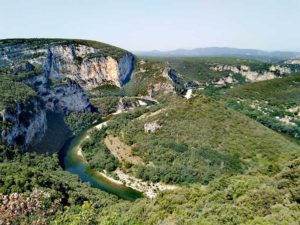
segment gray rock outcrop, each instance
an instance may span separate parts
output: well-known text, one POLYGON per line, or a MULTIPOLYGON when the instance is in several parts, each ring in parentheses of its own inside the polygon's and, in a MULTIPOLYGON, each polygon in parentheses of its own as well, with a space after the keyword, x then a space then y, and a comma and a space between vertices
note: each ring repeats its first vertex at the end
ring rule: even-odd
POLYGON ((93 107, 90 103, 86 92, 105 84, 110 84, 120 87, 130 80, 131 74, 134 68, 134 55, 124 50, 100 43, 79 40, 33 39, 25 39, 17 40, 0 40, 0 71, 6 71, 7 76, 16 76, 16 78, 34 89, 42 103, 38 104, 36 100, 32 100, 35 113, 22 121, 18 118, 23 114, 32 110, 32 105, 28 106, 21 106, 17 101, 16 105, 17 109, 14 113, 9 112, 5 109, 0 109, 2 114, 3 122, 10 121, 11 126, 1 130, 1 137, 6 140, 9 145, 20 143, 25 147, 40 140, 43 136, 47 127, 46 110, 66 114, 73 112, 93 111, 93 107))

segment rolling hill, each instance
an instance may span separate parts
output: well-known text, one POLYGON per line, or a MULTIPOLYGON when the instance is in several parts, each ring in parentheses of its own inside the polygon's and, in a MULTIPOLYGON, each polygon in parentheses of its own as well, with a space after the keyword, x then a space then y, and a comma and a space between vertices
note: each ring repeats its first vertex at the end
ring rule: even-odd
POLYGON ((152 51, 138 51, 134 53, 139 56, 163 57, 189 57, 210 56, 236 57, 243 58, 256 59, 266 61, 279 61, 288 59, 299 58, 300 54, 299 52, 277 51, 272 52, 253 49, 243 49, 223 47, 210 47, 206 48, 198 48, 187 50, 189 49, 180 49, 168 51, 160 51, 156 50, 152 51))

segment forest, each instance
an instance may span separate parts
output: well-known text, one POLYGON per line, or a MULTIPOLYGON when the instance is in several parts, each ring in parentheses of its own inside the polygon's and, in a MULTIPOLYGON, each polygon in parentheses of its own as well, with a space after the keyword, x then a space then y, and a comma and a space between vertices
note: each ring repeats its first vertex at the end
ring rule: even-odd
MULTIPOLYGON (((299 73, 293 73, 270 80, 251 82, 242 74, 231 75, 237 82, 220 86, 213 84, 216 80, 229 76, 230 71, 214 71, 209 68, 215 64, 233 65, 237 67, 248 66, 254 71, 266 71, 272 63, 227 57, 200 57, 134 58, 135 69, 129 82, 120 87, 112 85, 109 77, 101 77, 97 88, 82 87, 65 74, 59 74, 30 62, 25 53, 21 58, 17 56, 13 66, 6 58, 0 58, 7 67, 1 67, 0 86, 1 131, 0 148, 0 224, 25 224, 120 225, 184 224, 225 225, 298 225, 300 216, 300 120, 299 73), (70 88, 69 95, 62 94, 62 101, 54 101, 44 98, 54 86, 62 84, 66 85, 77 84, 76 88, 70 88), (27 135, 34 140, 35 131, 46 134, 37 146, 15 141, 8 145, 6 137, 27 135), (117 139, 119 143, 114 152, 106 141, 117 139), (135 195, 128 199, 112 192, 112 188, 128 195, 135 195), (33 117, 42 110, 46 113, 42 119, 33 117), (82 96, 87 100, 79 104, 75 99, 82 96), (104 186, 94 186, 100 179, 104 186), (191 97, 186 97, 187 90, 191 90, 191 97), (45 130, 37 126, 43 122, 45 130), (18 72, 19 64, 23 72, 18 72), (150 189, 152 195, 146 195, 150 189)), ((91 41, 56 39, 11 39, 0 41, 0 48, 11 46, 31 46, 32 50, 57 45, 68 46, 74 50, 79 45, 86 45, 88 50, 84 58, 78 58, 74 52, 66 59, 58 55, 53 62, 58 66, 69 60, 76 63, 76 68, 86 61, 97 58, 99 68, 109 68, 104 58, 110 56, 120 59, 127 51, 105 44, 91 41), (89 48, 101 50, 99 54, 93 53, 89 48)), ((43 56, 39 53, 33 53, 35 59, 43 56)), ((85 82, 97 82, 88 78, 85 82)))

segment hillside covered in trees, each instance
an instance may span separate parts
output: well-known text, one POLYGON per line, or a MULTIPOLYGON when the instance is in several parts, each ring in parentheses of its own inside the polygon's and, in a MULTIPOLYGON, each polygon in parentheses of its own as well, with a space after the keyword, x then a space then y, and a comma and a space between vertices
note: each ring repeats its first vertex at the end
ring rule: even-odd
POLYGON ((139 58, 124 50, 94 41, 55 39, 10 39, 0 41, 0 47, 6 55, 0 59, 0 106, 1 110, 0 177, 0 224, 155 224, 196 224, 210 225, 222 224, 269 225, 278 224, 295 225, 300 223, 300 158, 299 75, 296 67, 283 64, 275 64, 247 59, 217 57, 173 58, 139 58), (91 77, 80 78, 77 68, 87 68, 96 64, 88 73, 91 77), (134 70, 125 73, 126 65, 134 70), (123 83, 122 74, 130 79, 123 83))

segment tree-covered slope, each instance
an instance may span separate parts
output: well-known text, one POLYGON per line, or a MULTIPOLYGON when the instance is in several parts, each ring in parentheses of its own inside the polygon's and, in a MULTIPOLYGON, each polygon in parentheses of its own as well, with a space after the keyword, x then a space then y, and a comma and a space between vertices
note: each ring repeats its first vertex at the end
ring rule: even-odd
POLYGON ((227 65, 239 67, 239 66, 244 65, 249 66, 251 70, 256 71, 262 71, 267 70, 273 64, 255 60, 225 57, 168 57, 164 58, 164 57, 160 58, 150 58, 150 60, 168 63, 169 65, 183 75, 186 80, 192 81, 207 82, 209 83, 213 81, 229 75, 230 71, 225 71, 221 72, 217 71, 212 71, 210 68, 212 65, 217 64, 227 65))
POLYGON ((16 107, 16 102, 18 102, 24 104, 29 103, 30 99, 36 96, 36 92, 26 84, 14 81, 11 77, 8 77, 4 75, 0 75, 0 91, 1 89, 0 96, 0 110, 7 109, 14 110, 14 107, 16 107))
POLYGON ((280 79, 274 79, 272 80, 259 82, 251 84, 247 84, 243 85, 224 91, 224 93, 235 98, 248 99, 269 101, 272 104, 285 104, 286 106, 300 104, 300 74, 298 74, 293 76, 280 79))
POLYGON ((230 89, 216 90, 212 92, 208 92, 205 94, 213 95, 215 98, 224 100, 228 106, 243 113, 252 118, 258 121, 264 125, 280 132, 299 138, 300 136, 300 127, 299 129, 300 121, 299 113, 300 99, 300 75, 296 73, 296 75, 280 79, 276 79, 249 84, 241 85, 230 89))
POLYGON ((276 172, 284 161, 294 157, 294 154, 299 154, 299 147, 285 139, 284 137, 270 130, 241 114, 227 108, 208 98, 198 97, 187 101, 177 100, 170 103, 166 110, 162 110, 158 114, 134 120, 123 129, 120 134, 125 142, 133 147, 134 153, 142 158, 147 164, 139 166, 136 175, 146 180, 178 183, 191 182, 199 182, 206 184, 210 181, 223 174, 231 174, 242 173, 248 171, 259 171, 265 174, 276 172), (156 128, 148 131, 146 126, 156 128))
POLYGON ((83 221, 86 224, 117 224, 119 225, 132 224, 148 225, 153 224, 173 224, 178 225, 185 224, 192 225, 196 224, 205 225, 270 225, 278 224, 283 225, 295 225, 299 224, 300 212, 299 200, 300 193, 299 186, 300 158, 284 163, 282 170, 272 176, 266 176, 257 174, 230 176, 225 176, 210 183, 206 188, 196 185, 178 190, 162 193, 154 200, 143 199, 132 203, 125 202, 113 205, 99 210, 91 204, 85 204, 81 208, 75 207, 70 208, 54 220, 53 224, 81 224, 83 221), (85 218, 89 218, 87 222, 85 218))
MULTIPOLYGON (((98 172, 105 170, 107 175, 117 179, 116 167, 128 175, 140 178, 150 185, 160 182, 174 184, 175 190, 161 191, 154 199, 142 198, 132 202, 126 201, 81 182, 79 178, 63 170, 56 155, 20 154, 16 144, 7 147, 2 139, 0 143, 0 223, 23 224, 119 224, 201 224, 205 225, 238 224, 250 225, 299 224, 300 200, 300 173, 299 168, 300 146, 294 140, 272 130, 280 131, 298 137, 300 106, 300 76, 295 76, 250 84, 227 86, 196 91, 197 96, 188 100, 176 95, 190 85, 188 81, 208 83, 229 75, 230 71, 212 71, 210 65, 220 64, 238 66, 245 65, 257 71, 268 69, 270 64, 256 61, 228 58, 181 58, 137 60, 132 78, 126 85, 118 87, 108 83, 101 83, 96 87, 84 91, 71 79, 51 79, 44 83, 36 80, 38 76, 43 77, 43 67, 28 64, 31 59, 39 58, 38 54, 33 56, 24 54, 15 64, 21 63, 21 72, 17 66, 0 66, 0 72, 6 75, 0 77, 0 109, 15 109, 16 102, 28 106, 25 111, 16 117, 21 121, 25 120, 24 127, 28 127, 27 121, 52 102, 56 105, 69 91, 66 87, 77 87, 98 111, 70 110, 65 120, 71 129, 76 133, 116 111, 120 108, 126 109, 142 106, 137 109, 113 116, 105 128, 91 132, 88 138, 81 143, 81 153, 91 168, 98 172), (111 148, 107 147, 107 141, 118 139, 128 150, 131 157, 140 159, 136 162, 123 160, 113 155, 111 148), (29 100, 35 98, 40 102, 45 95, 44 88, 57 94, 45 99, 43 104, 34 110, 29 100), (171 68, 175 68, 182 76, 172 77, 171 68)), ((88 58, 73 58, 79 66, 90 57, 110 56, 117 59, 127 51, 97 42, 78 40, 50 39, 15 39, 0 41, 0 49, 19 45, 34 49, 64 45, 76 46, 81 45, 101 50, 99 55, 84 55, 88 58)), ((47 117, 52 126, 48 141, 58 141, 50 135, 67 135, 66 131, 54 132, 61 128, 47 117)), ((68 102, 78 104, 78 94, 68 102)), ((47 151, 47 142, 43 142, 41 149, 47 151)), ((0 120, 1 128, 7 128, 7 124, 0 120)), ((18 121, 16 127, 21 128, 18 121)))

